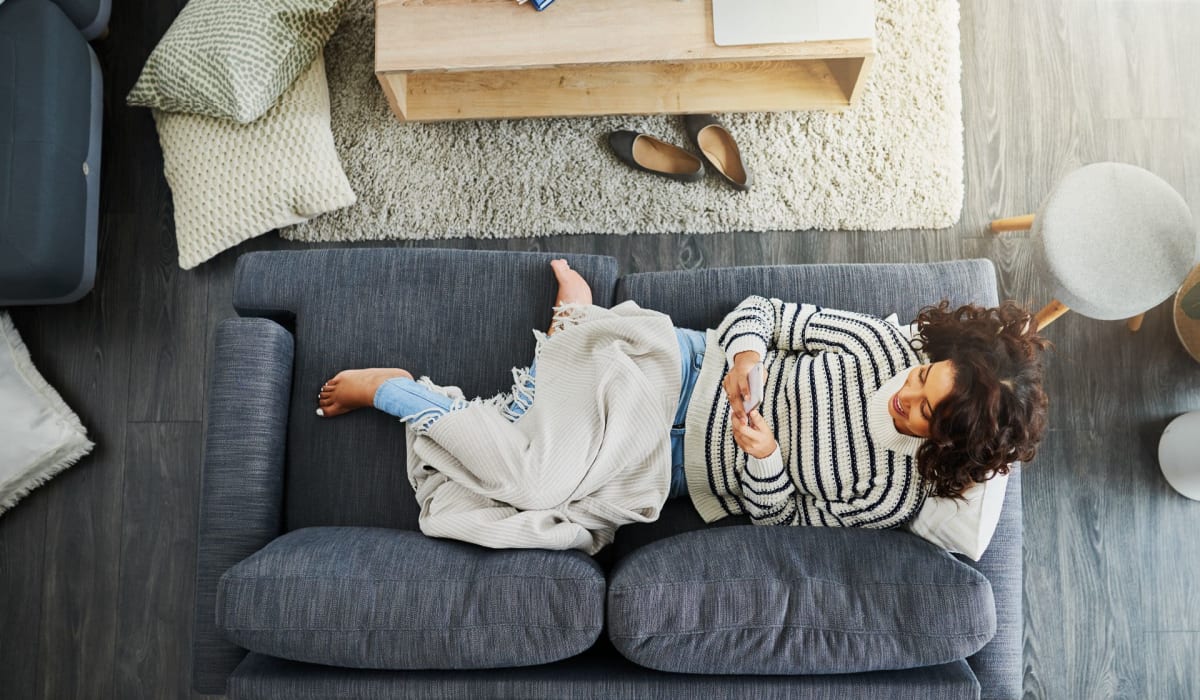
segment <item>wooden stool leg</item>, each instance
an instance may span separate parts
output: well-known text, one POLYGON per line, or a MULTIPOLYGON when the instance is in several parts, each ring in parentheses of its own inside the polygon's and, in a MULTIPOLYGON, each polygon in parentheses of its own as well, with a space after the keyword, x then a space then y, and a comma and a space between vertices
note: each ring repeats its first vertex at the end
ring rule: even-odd
POLYGON ((997 233, 1012 231, 1021 231, 1028 230, 1033 226, 1035 215, 1033 214, 1021 216, 1001 219, 991 221, 990 228, 992 232, 997 233))
POLYGON ((1069 307, 1057 300, 1053 300, 1048 304, 1035 315, 1035 321, 1037 325, 1037 329, 1040 331, 1069 310, 1069 307))
POLYGON ((1145 312, 1127 320, 1127 326, 1130 332, 1135 333, 1139 331, 1142 325, 1145 316, 1145 312))

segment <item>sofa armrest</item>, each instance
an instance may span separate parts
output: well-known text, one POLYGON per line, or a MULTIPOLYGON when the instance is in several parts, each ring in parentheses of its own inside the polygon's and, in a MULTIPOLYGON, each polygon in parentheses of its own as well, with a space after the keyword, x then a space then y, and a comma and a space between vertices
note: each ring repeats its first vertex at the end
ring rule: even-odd
POLYGON ((997 633, 990 643, 967 660, 982 686, 981 699, 986 700, 1000 700, 1021 696, 1024 670, 1023 661, 1023 507, 1021 489, 1021 471, 1019 467, 1011 472, 1008 479, 1004 504, 999 522, 989 546, 977 563, 963 558, 965 563, 980 571, 991 581, 996 605, 997 633))
POLYGON ((203 694, 223 694, 228 677, 247 652, 224 639, 215 622, 215 599, 219 579, 227 569, 251 555, 281 534, 287 420, 293 369, 294 343, 292 335, 273 321, 262 319, 227 319, 218 326, 206 405, 206 420, 197 555, 193 648, 193 689, 203 694))

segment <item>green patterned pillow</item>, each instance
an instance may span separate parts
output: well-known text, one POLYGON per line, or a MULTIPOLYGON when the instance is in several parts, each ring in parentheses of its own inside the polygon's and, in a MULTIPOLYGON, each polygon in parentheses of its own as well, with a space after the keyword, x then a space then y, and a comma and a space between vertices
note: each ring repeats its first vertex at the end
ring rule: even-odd
POLYGON ((140 78, 127 97, 128 105, 227 119, 242 123, 253 122, 269 110, 279 97, 314 60, 338 24, 345 0, 191 0, 183 9, 147 61, 140 78))

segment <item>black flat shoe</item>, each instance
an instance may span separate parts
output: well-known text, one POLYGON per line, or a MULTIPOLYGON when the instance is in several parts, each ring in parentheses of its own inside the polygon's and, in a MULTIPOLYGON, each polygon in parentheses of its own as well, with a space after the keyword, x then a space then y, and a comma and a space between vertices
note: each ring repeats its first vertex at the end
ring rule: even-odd
POLYGON ((638 170, 659 175, 683 182, 696 182, 704 178, 704 166, 700 159, 683 149, 650 136, 627 130, 621 130, 610 133, 608 140, 612 149, 621 161, 638 170))
POLYGON ((689 138, 700 152, 706 164, 712 169, 716 171, 734 188, 741 191, 748 191, 753 183, 753 175, 743 163, 738 146, 728 131, 711 115, 686 115, 685 125, 689 138))

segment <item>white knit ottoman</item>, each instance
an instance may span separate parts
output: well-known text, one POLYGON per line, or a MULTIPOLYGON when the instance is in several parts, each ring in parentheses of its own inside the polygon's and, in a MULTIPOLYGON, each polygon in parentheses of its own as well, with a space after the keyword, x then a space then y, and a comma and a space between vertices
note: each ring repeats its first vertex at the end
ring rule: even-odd
POLYGON ((1054 300, 1038 314, 1039 327, 1043 327, 1069 309, 1102 320, 1130 318, 1140 325, 1140 315, 1172 295, 1200 257, 1200 244, 1189 208, 1180 195, 1166 182, 1147 170, 1127 164, 1106 162, 1088 165, 1068 174, 1044 202, 1038 214, 992 222, 994 232, 1032 228, 1041 243, 1036 262, 1039 274, 1054 285, 1054 300))

